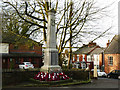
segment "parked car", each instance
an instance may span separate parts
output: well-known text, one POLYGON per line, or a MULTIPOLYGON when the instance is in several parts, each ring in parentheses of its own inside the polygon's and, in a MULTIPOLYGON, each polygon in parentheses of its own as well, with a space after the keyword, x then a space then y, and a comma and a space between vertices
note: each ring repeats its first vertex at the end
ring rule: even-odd
POLYGON ((23 63, 19 65, 20 70, 21 69, 25 69, 34 68, 33 64, 30 63, 32 62, 23 62, 23 63))
POLYGON ((120 70, 114 70, 109 73, 107 75, 108 78, 115 78, 120 79, 120 70))
POLYGON ((106 73, 102 71, 103 72, 98 72, 98 77, 107 77, 107 74, 106 73))
MULTIPOLYGON (((100 69, 97 69, 98 78, 99 77, 107 77, 107 74, 104 72, 102 71, 101 73, 100 69)), ((94 72, 94 69, 91 69, 92 72, 94 72)))

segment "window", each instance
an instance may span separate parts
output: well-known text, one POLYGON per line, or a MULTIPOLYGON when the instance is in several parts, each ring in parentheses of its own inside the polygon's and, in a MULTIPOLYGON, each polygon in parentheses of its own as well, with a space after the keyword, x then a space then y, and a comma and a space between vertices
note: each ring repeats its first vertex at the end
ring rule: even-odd
POLYGON ((73 55, 73 61, 75 61, 75 55, 73 55))
POLYGON ((108 65, 113 65, 113 57, 112 56, 108 56, 108 65))
POLYGON ((16 64, 20 64, 20 59, 19 58, 15 58, 15 60, 16 64))
POLYGON ((10 58, 10 62, 14 61, 12 60, 14 59, 10 58))
POLYGON ((28 62, 25 64, 28 65, 32 63, 28 62))
POLYGON ((85 54, 82 54, 83 58, 83 61, 85 61, 85 54))
POLYGON ((89 70, 90 63, 87 63, 87 67, 89 70))
POLYGON ((79 55, 77 55, 77 60, 79 63, 79 55))
POLYGON ((91 62, 91 58, 92 59, 90 55, 87 56, 87 61, 90 62, 91 62))
POLYGON ((115 70, 113 70, 112 73, 115 73, 115 70))
POLYGON ((120 70, 116 70, 116 73, 120 73, 120 70))
POLYGON ((94 57, 95 56, 91 55, 91 60, 94 61, 94 57))
POLYGON ((87 68, 86 67, 86 64, 83 64, 83 69, 87 68))
POLYGON ((81 64, 82 68, 82 69, 86 69, 86 64, 84 63, 81 64))

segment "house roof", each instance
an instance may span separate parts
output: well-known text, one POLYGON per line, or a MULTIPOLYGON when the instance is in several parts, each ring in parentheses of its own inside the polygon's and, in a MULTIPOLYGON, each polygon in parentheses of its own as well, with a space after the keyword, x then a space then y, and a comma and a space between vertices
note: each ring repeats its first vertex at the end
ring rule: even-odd
POLYGON ((43 57, 39 54, 37 54, 33 52, 34 53, 28 52, 24 52, 26 53, 20 52, 12 52, 14 53, 5 54, 7 53, 2 53, 2 57, 43 57))
POLYGON ((99 47, 101 46, 95 45, 97 44, 92 42, 91 44, 91 41, 88 45, 84 45, 74 52, 72 53, 75 54, 99 54, 103 52, 103 48, 99 47))
POLYGON ((87 54, 91 52, 91 50, 92 50, 97 46, 89 47, 87 46, 89 45, 84 45, 84 46, 80 48, 74 52, 72 53, 77 54, 87 54))
POLYGON ((30 44, 36 44, 40 45, 40 43, 35 41, 31 39, 26 37, 19 34, 17 34, 13 32, 2 32, 2 43, 7 43, 11 44, 9 43, 18 44, 27 44, 25 43, 30 44))
POLYGON ((102 54, 100 53, 104 52, 104 48, 97 48, 90 53, 91 54, 102 54))
POLYGON ((120 54, 120 35, 115 35, 110 43, 106 49, 105 49, 104 53, 107 54, 120 54))

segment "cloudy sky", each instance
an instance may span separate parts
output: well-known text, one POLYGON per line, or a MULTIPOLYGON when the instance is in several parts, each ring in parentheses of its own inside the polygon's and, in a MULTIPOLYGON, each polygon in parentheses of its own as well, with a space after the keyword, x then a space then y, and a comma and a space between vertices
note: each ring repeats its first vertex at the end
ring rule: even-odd
POLYGON ((99 7, 108 6, 109 6, 106 11, 107 15, 102 18, 99 22, 99 26, 102 27, 100 28, 104 30, 111 26, 113 27, 108 31, 112 34, 111 35, 107 35, 107 36, 96 40, 97 44, 98 44, 103 47, 105 47, 108 40, 111 40, 115 34, 118 34, 118 3, 120 0, 96 0, 96 2, 99 7))
MULTIPOLYGON (((96 5, 97 7, 101 7, 108 6, 108 8, 106 10, 106 16, 105 16, 98 21, 98 28, 99 26, 100 30, 104 30, 103 31, 107 29, 112 26, 112 29, 109 30, 110 35, 106 35, 105 37, 102 37, 96 40, 95 42, 97 42, 97 44, 103 47, 105 47, 107 42, 107 41, 112 39, 114 35, 118 33, 118 3, 120 0, 94 0, 96 1, 96 5)), ((1 9, 1 5, 0 7, 1 9)))
MULTIPOLYGON (((97 29, 98 26, 99 30, 97 31, 103 32, 109 28, 112 27, 107 33, 109 33, 109 36, 108 34, 103 37, 100 38, 95 41, 96 43, 102 47, 106 47, 106 42, 107 44, 108 40, 113 40, 111 39, 115 36, 114 35, 118 34, 118 3, 120 0, 95 0, 95 3, 96 7, 101 7, 99 8, 107 7, 105 10, 103 17, 96 22, 92 24, 95 24, 97 29)), ((83 44, 86 44, 91 41, 91 37, 90 39, 88 35, 88 37, 86 40, 85 39, 83 44)), ((76 1, 78 0, 73 0, 76 1)))

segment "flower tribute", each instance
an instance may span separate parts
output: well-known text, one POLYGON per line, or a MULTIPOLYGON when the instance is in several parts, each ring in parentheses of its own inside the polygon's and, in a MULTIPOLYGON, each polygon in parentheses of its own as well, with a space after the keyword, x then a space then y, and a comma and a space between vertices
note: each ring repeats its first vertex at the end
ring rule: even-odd
POLYGON ((70 78, 68 76, 63 73, 65 72, 58 73, 54 73, 50 74, 50 73, 39 72, 34 78, 35 80, 46 81, 52 81, 65 80, 70 78))

